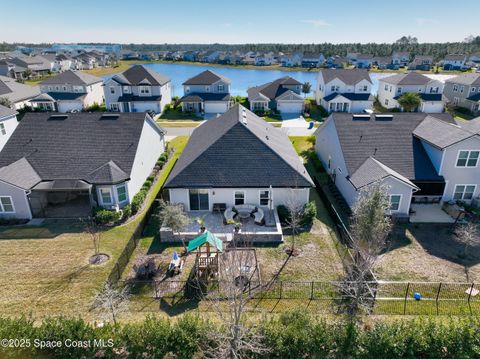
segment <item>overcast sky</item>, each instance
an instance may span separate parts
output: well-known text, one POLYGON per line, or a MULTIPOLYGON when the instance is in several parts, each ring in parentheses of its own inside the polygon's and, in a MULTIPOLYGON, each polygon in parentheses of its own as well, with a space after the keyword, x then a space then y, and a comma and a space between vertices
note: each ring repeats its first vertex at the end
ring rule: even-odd
POLYGON ((174 1, 170 0, 87 0, 63 2, 58 0, 24 0, 20 4, 10 3, 16 9, 11 17, 4 13, 0 25, 0 41, 13 42, 100 42, 133 43, 311 43, 393 42, 404 35, 417 36, 420 42, 449 42, 462 41, 467 35, 480 35, 479 0, 464 0, 458 3, 442 0, 363 1, 353 0, 332 1, 316 0, 242 0, 238 1, 204 0, 195 1, 189 0, 174 1), (455 3, 460 7, 455 10, 455 3))

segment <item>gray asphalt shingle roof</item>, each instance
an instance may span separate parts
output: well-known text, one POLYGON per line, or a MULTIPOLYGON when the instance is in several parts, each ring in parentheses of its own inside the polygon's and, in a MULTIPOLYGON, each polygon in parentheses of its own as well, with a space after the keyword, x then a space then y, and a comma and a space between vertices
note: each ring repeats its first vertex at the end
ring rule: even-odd
POLYGON ((368 70, 364 69, 321 69, 320 72, 321 73, 325 83, 326 84, 336 78, 340 79, 340 80, 347 85, 354 85, 358 83, 363 80, 367 80, 368 82, 372 83, 368 70))
POLYGON ((379 81, 395 85, 424 85, 432 81, 432 79, 424 75, 418 73, 412 72, 407 73, 403 73, 394 75, 379 79, 379 81))
POLYGON ((130 68, 122 73, 116 75, 112 77, 112 79, 122 84, 133 85, 133 86, 142 85, 148 85, 161 86, 169 82, 170 82, 170 78, 162 75, 144 66, 140 65, 135 65, 130 68))
POLYGON ((271 82, 265 84, 250 88, 247 91, 248 97, 250 101, 256 98, 259 93, 271 100, 275 99, 287 91, 289 91, 289 89, 283 86, 295 86, 303 84, 289 76, 286 76, 271 82))
POLYGON ((275 128, 244 107, 237 105, 219 117, 209 120, 194 130, 186 147, 172 171, 166 183, 166 188, 252 187, 311 187, 313 183, 293 147, 286 134, 275 128))
POLYGON ((445 113, 429 115, 425 113, 403 113, 381 114, 387 116, 365 115, 359 116, 343 113, 332 113, 331 118, 335 125, 349 175, 354 176, 355 172, 361 167, 368 158, 372 157, 394 171, 412 181, 429 180, 441 180, 433 166, 419 139, 413 136, 413 132, 426 117, 435 116, 440 123, 455 123, 451 115, 445 113))
POLYGON ((17 111, 7 107, 0 105, 0 120, 4 119, 5 118, 13 116, 17 114, 17 111))
POLYGON ((462 74, 446 80, 445 82, 452 83, 468 85, 480 85, 480 73, 470 73, 466 74, 462 74))
POLYGON ((35 170, 27 160, 23 157, 18 160, 5 167, 0 167, 0 181, 2 181, 14 185, 23 189, 29 189, 41 181, 41 178, 35 170))
POLYGON ((0 76, 0 97, 5 97, 9 100, 14 103, 24 101, 35 97, 39 95, 40 93, 38 86, 31 86, 22 84, 17 82, 13 79, 9 77, 0 76))
POLYGON ((1 152, 0 159, 0 168, 8 166, 24 157, 43 181, 52 180, 84 180, 90 183, 114 183, 118 179, 130 175, 145 119, 145 113, 120 113, 115 115, 98 113, 82 113, 62 114, 40 113, 27 113, 19 124, 1 152))
POLYGON ((81 86, 82 85, 89 85, 101 82, 103 81, 102 78, 94 76, 84 72, 68 70, 59 74, 56 76, 51 77, 46 80, 41 82, 40 85, 61 85, 65 84, 81 86))
POLYGON ((221 80, 227 83, 228 83, 232 82, 227 78, 225 76, 221 75, 209 70, 205 70, 199 74, 185 81, 182 85, 210 85, 215 83, 221 80))

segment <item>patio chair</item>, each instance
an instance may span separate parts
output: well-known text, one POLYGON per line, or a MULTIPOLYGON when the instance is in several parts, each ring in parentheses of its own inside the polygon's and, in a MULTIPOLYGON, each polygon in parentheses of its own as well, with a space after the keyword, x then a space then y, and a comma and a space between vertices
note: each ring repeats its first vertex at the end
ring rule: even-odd
POLYGON ((254 219, 255 224, 262 225, 264 224, 264 213, 263 209, 259 208, 257 208, 257 210, 253 213, 254 219))

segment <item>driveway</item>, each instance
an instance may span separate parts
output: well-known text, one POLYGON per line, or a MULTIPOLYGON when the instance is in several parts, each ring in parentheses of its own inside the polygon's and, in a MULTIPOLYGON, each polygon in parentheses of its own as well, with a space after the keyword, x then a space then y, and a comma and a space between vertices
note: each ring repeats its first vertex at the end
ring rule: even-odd
POLYGON ((165 130, 167 139, 170 139, 179 136, 191 136, 192 133, 195 128, 196 127, 164 127, 163 129, 165 130))
POLYGON ((310 136, 315 132, 316 128, 309 129, 310 122, 305 121, 304 117, 297 117, 294 119, 286 120, 282 121, 281 130, 285 132, 289 136, 310 136))

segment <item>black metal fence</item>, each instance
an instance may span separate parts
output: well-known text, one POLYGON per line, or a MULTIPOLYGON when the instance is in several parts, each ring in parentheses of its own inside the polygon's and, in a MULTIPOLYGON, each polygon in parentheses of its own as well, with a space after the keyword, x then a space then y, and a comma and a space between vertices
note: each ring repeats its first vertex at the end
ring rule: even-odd
MULTIPOLYGON (((459 315, 480 314, 480 284, 472 283, 422 282, 397 282, 373 281, 366 283, 371 289, 371 294, 363 300, 371 308, 372 314, 381 315, 459 315)), ((248 299, 248 309, 262 312, 280 312, 302 307, 314 313, 321 314, 335 314, 342 303, 349 300, 349 296, 341 295, 343 286, 342 282, 294 281, 277 281, 264 288, 257 283, 251 283, 246 287, 244 292, 248 299)), ((208 287, 203 290, 202 297, 192 297, 188 292, 188 281, 155 280, 147 281, 129 280, 121 283, 130 287, 133 302, 141 297, 170 303, 171 309, 177 306, 184 306, 190 299, 199 302, 209 303, 227 300, 227 295, 222 288, 224 284, 217 281, 211 282, 208 287)), ((208 310, 209 306, 196 306, 200 310, 208 310)), ((152 307, 159 311, 158 306, 152 307)))

